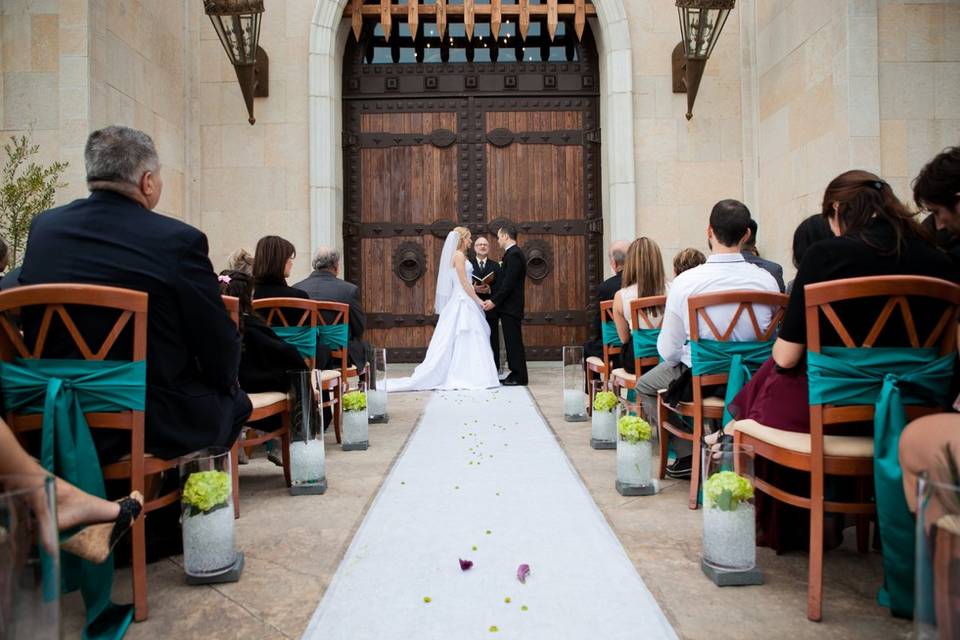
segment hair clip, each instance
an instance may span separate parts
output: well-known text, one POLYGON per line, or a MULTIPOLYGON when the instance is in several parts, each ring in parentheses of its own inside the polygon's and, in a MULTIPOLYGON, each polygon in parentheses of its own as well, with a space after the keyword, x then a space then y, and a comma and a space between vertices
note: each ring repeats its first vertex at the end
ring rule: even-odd
POLYGON ((221 283, 226 284, 230 284, 231 280, 230 276, 226 275, 219 275, 217 280, 221 283))
POLYGON ((873 186, 877 191, 881 191, 885 183, 882 181, 874 181, 871 186, 873 186))

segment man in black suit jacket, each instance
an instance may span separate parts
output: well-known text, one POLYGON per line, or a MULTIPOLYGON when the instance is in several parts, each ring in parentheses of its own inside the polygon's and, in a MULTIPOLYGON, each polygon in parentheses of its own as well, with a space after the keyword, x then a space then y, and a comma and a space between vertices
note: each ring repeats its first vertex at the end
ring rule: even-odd
MULTIPOLYGON (((622 274, 627 250, 630 244, 625 241, 619 240, 611 244, 608 253, 610 266, 613 271, 613 275, 602 282, 598 288, 599 302, 612 301, 616 293, 621 288, 622 274)), ((584 358, 593 356, 603 358, 603 345, 601 329, 601 317, 599 307, 593 323, 593 329, 596 339, 590 340, 584 345, 584 358)))
MULTIPOLYGON (((478 279, 493 274, 493 283, 488 285, 478 285, 474 282, 475 291, 481 300, 489 300, 496 288, 501 274, 501 267, 497 262, 489 258, 489 242, 485 236, 479 234, 474 243, 475 258, 470 259, 474 269, 473 276, 478 279)), ((494 311, 486 311, 485 315, 490 328, 490 342, 495 363, 498 370, 500 366, 499 321, 498 314, 494 311)))
POLYGON ((781 293, 785 292, 785 285, 783 277, 783 269, 781 265, 770 260, 765 259, 760 256, 756 246, 758 226, 757 222, 751 218, 749 224, 750 236, 744 244, 741 253, 746 262, 753 264, 767 271, 773 276, 777 283, 781 293))
POLYGON ((498 242, 503 252, 503 264, 499 283, 496 287, 490 300, 484 301, 484 311, 496 310, 502 326, 510 374, 502 383, 507 386, 528 385, 528 377, 521 325, 524 312, 524 290, 526 274, 526 257, 516 242, 517 232, 515 225, 508 224, 498 230, 498 242))
MULTIPOLYGON (((40 214, 32 225, 20 279, 21 284, 78 283, 114 286, 148 292, 146 451, 170 459, 208 446, 231 446, 251 411, 251 403, 237 383, 242 339, 223 305, 204 234, 185 223, 153 212, 163 188, 156 151, 150 136, 132 128, 113 126, 91 133, 84 150, 90 196, 40 214)), ((100 344, 112 326, 117 313, 83 307, 72 314, 88 343, 100 344)), ((129 452, 129 435, 107 430, 94 430, 101 464, 114 460, 129 452)), ((78 352, 62 326, 52 327, 44 353, 47 357, 78 357, 78 352)), ((41 314, 37 308, 23 312, 24 333, 31 342, 39 327, 41 314)), ((120 338, 107 359, 129 360, 130 339, 120 338)))
POLYGON ((370 346, 362 340, 366 324, 366 319, 357 285, 338 278, 341 256, 339 250, 327 247, 320 247, 315 254, 312 264, 313 271, 306 279, 294 285, 295 288, 305 291, 310 299, 318 301, 329 301, 349 304, 349 337, 348 352, 350 363, 359 370, 363 369, 370 360, 370 346))

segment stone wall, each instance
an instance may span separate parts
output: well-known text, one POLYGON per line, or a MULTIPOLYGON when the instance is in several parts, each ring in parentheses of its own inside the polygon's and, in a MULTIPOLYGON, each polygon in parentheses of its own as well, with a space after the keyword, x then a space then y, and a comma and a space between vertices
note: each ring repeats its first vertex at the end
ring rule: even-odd
POLYGON ((87 0, 65 0, 45 2, 31 2, 27 0, 1 0, 0 5, 0 142, 7 144, 11 136, 29 134, 33 143, 40 147, 35 160, 45 163, 60 160, 70 162, 63 179, 69 185, 58 193, 58 201, 63 202, 85 194, 82 148, 87 133, 89 93, 87 70, 87 0))

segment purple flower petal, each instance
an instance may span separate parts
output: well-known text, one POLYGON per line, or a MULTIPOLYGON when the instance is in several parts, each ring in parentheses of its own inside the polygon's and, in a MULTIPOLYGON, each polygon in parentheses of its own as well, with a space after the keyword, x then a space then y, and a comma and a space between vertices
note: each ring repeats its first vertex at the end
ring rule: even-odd
POLYGON ((525 584, 525 580, 530 573, 530 566, 527 564, 520 564, 517 570, 517 578, 520 582, 525 584))
POLYGON ((459 559, 459 562, 461 570, 464 571, 468 570, 473 567, 473 562, 469 560, 459 559))

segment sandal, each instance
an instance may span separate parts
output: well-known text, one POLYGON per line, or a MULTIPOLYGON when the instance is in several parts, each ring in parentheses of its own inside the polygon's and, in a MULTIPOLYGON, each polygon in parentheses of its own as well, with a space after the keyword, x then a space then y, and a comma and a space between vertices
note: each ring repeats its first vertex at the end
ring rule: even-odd
POLYGON ((107 560, 116 544, 132 526, 143 510, 144 497, 137 490, 119 501, 120 509, 118 516, 114 521, 87 526, 65 541, 61 543, 61 550, 95 564, 101 564, 107 560))

